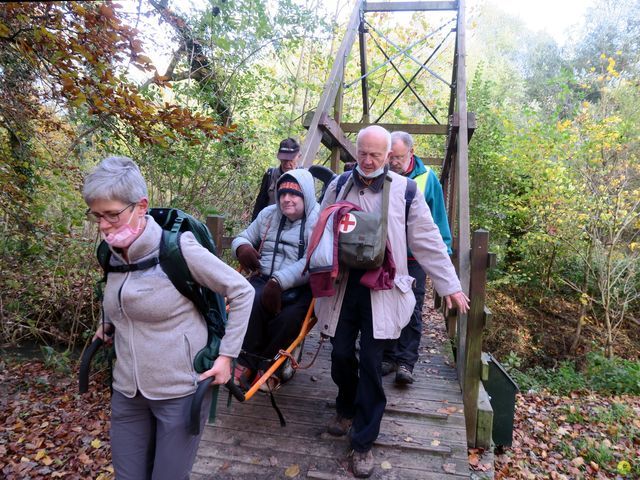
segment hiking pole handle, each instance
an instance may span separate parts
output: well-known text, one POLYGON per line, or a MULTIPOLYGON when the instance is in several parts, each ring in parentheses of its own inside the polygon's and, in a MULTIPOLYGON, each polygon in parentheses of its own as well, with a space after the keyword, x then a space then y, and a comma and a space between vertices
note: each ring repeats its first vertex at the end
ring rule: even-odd
POLYGON ((81 359, 79 374, 79 393, 86 393, 88 390, 91 362, 95 354, 104 342, 101 338, 96 338, 84 352, 81 359))
MULTIPOLYGON (((190 434, 195 435, 200 434, 200 417, 203 401, 215 377, 209 377, 199 382, 191 403, 188 429, 190 434)), ((232 378, 224 385, 238 401, 243 402, 245 399, 244 395, 240 388, 235 384, 232 378)))

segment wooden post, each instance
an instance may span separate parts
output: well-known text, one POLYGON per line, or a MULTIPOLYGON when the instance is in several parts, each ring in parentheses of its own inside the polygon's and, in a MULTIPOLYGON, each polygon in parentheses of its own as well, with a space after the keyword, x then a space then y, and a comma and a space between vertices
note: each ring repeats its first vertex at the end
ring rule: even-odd
MULTIPOLYGON (((471 253, 470 297, 471 301, 470 309, 467 315, 466 330, 464 349, 464 356, 459 356, 459 362, 464 362, 464 375, 461 379, 463 388, 463 396, 468 445, 472 447, 478 446, 477 430, 478 426, 478 411, 479 391, 482 368, 481 358, 482 354, 482 338, 485 319, 485 300, 486 278, 488 262, 488 241, 489 233, 485 230, 476 230, 473 235, 471 253)), ((482 433, 486 435, 486 424, 484 424, 482 433)), ((482 437, 481 443, 485 443, 486 438, 482 437)))
POLYGON ((217 253, 220 254, 223 248, 224 218, 226 218, 222 215, 207 215, 206 224, 210 232, 215 243, 217 253))
MULTIPOLYGON (((336 94, 334 105, 334 119, 336 123, 340 124, 342 116, 343 104, 344 80, 344 65, 342 71, 342 75, 340 79, 340 85, 336 94)), ((338 167, 340 160, 340 145, 333 146, 331 157, 331 170, 334 172, 338 172, 338 167)), ((346 57, 344 61, 346 62, 346 57)))
POLYGON ((362 18, 358 29, 359 37, 360 65, 360 69, 362 78, 361 83, 362 103, 363 109, 362 122, 369 123, 370 119, 369 112, 368 83, 366 75, 367 71, 366 41, 365 35, 366 31, 364 24, 364 19, 362 18))
POLYGON ((362 2, 365 0, 356 0, 355 6, 348 24, 344 38, 336 54, 336 60, 333 65, 332 69, 324 88, 317 108, 311 121, 308 133, 305 138, 301 148, 301 162, 303 167, 307 168, 312 164, 319 149, 322 137, 322 131, 319 127, 319 122, 322 115, 327 114, 332 104, 334 104, 337 92, 339 87, 342 82, 344 65, 348 56, 355 39, 360 21, 362 2))

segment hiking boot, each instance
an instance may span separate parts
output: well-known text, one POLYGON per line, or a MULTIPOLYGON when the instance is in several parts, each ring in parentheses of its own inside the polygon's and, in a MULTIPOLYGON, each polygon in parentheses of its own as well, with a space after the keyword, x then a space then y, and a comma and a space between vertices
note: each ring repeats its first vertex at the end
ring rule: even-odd
POLYGON ((332 435, 337 436, 343 436, 347 434, 351 427, 352 419, 348 419, 337 414, 329 421, 327 428, 327 432, 332 435))
POLYGON ((381 372, 382 376, 385 376, 391 373, 396 371, 398 367, 396 363, 394 362, 383 360, 381 366, 381 372))
POLYGON ((401 385, 406 385, 414 383, 414 378, 411 371, 408 367, 404 365, 400 365, 396 373, 395 379, 395 383, 401 385))
POLYGON ((367 478, 371 476, 373 472, 374 466, 374 461, 371 449, 370 451, 365 452, 361 452, 353 451, 352 460, 352 467, 353 475, 358 478, 367 478))

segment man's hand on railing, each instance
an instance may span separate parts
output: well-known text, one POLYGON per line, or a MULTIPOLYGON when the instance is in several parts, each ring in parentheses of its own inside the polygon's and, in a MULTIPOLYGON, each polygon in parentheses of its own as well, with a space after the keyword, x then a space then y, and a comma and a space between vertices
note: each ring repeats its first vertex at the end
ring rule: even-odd
POLYGON ((469 305, 470 299, 461 291, 452 294, 444 297, 446 304, 447 309, 451 310, 453 307, 457 308, 458 313, 463 314, 467 313, 469 309, 469 305))

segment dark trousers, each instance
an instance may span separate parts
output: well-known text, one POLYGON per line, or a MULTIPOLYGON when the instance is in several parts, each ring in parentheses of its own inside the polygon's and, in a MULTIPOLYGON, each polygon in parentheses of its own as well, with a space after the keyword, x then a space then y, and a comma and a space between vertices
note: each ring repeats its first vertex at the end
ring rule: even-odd
POLYGON ((239 358, 241 364, 254 370, 263 370, 268 367, 269 361, 277 354, 279 350, 287 347, 297 337, 311 301, 312 295, 308 285, 298 287, 296 292, 289 290, 282 293, 282 309, 280 313, 273 315, 265 310, 261 302, 262 292, 269 277, 263 276, 255 276, 249 280, 255 290, 255 296, 246 334, 243 343, 243 352, 239 358), (295 293, 295 298, 291 297, 295 293))
POLYGON ((355 451, 364 452, 370 450, 379 433, 382 418, 386 404, 386 398, 382 383, 381 372, 382 353, 389 340, 378 340, 373 338, 373 332, 370 290, 359 283, 361 275, 351 271, 335 334, 331 341, 333 347, 331 357, 331 376, 338 389, 336 404, 337 413, 343 417, 353 419, 351 431, 351 446, 355 451), (360 332, 360 341, 359 360, 356 354, 356 340, 360 332))
POLYGON ((198 447, 211 402, 211 394, 208 393, 202 407, 200 418, 201 434, 196 436, 190 434, 187 428, 193 395, 179 398, 163 400, 150 400, 138 393, 134 398, 128 398, 114 390, 112 395, 111 436, 112 460, 115 472, 115 477, 119 480, 187 480, 196 456, 198 447))
POLYGON ((426 274, 416 260, 408 259, 408 271, 409 275, 415 278, 415 284, 413 288, 413 292, 416 300, 416 304, 409 323, 402 329, 400 337, 387 348, 384 353, 384 360, 406 366, 412 371, 418 359, 418 353, 422 332, 422 313, 426 288, 426 274))

